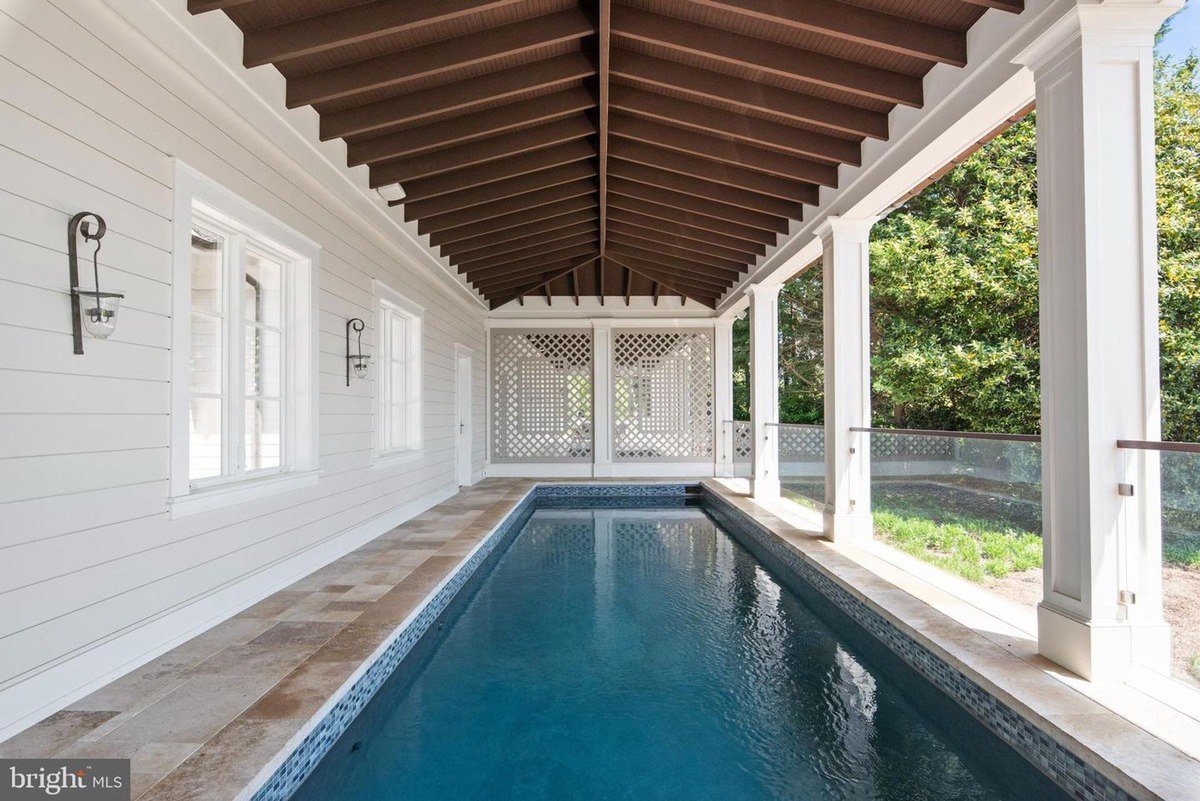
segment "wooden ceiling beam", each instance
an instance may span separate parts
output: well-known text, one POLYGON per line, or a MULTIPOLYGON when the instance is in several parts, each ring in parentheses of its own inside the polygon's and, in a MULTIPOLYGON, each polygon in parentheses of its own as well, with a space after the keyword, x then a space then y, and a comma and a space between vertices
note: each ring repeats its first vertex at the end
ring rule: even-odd
POLYGON ((510 199, 530 193, 595 177, 595 165, 587 162, 576 162, 528 173, 518 177, 485 185, 466 192, 444 195, 424 200, 410 202, 406 200, 403 207, 405 221, 430 217, 510 199))
POLYGON ((888 118, 886 114, 760 83, 749 84, 746 80, 721 73, 626 50, 616 50, 613 59, 613 75, 664 89, 685 93, 700 100, 730 104, 747 113, 766 113, 783 117, 794 123, 814 125, 851 136, 886 139, 889 133, 888 118))
POLYGON ((715 295, 721 294, 736 282, 737 278, 715 278, 708 274, 668 267, 628 253, 624 255, 616 255, 611 257, 621 261, 623 265, 631 266, 643 272, 648 272, 652 271, 670 280, 696 288, 715 295))
POLYGON ((584 139, 577 139, 537 150, 449 172, 409 181, 404 184, 407 202, 416 202, 470 190, 551 168, 595 158, 597 154, 596 145, 584 139))
POLYGON ((731 221, 661 204, 637 197, 615 194, 610 194, 610 208, 620 209, 670 224, 685 225, 693 229, 735 239, 756 247, 775 246, 777 235, 773 232, 738 224, 731 221))
MULTIPOLYGON (((685 297, 689 297, 710 308, 715 308, 718 295, 709 295, 691 288, 685 289, 673 281, 646 275, 663 284, 673 291, 685 297)), ((619 259, 608 259, 615 265, 631 272, 638 272, 645 275, 640 269, 635 269, 619 259)))
POLYGON ((432 119, 468 113, 477 106, 505 100, 532 91, 558 88, 565 89, 595 74, 596 68, 585 53, 575 52, 406 94, 391 98, 322 114, 320 120, 320 138, 324 141, 336 138, 383 132, 414 125, 432 119))
POLYGON ((610 156, 623 161, 663 170, 692 178, 718 183, 784 201, 787 204, 806 203, 814 206, 819 200, 818 188, 814 184, 748 170, 725 162, 720 162, 647 143, 620 139, 610 144, 610 156))
POLYGON ((670 284, 672 291, 676 293, 687 292, 695 299, 707 298, 716 299, 728 291, 728 285, 717 286, 705 284, 697 284, 683 277, 675 276, 657 269, 649 265, 639 263, 626 257, 622 256, 612 260, 613 265, 619 264, 625 269, 632 269, 635 274, 650 281, 670 284))
POLYGON ((596 233, 593 227, 584 232, 551 244, 538 244, 515 250, 489 256, 483 256, 470 260, 454 260, 455 267, 460 272, 471 274, 484 270, 519 264, 527 264, 531 260, 559 251, 592 244, 596 241, 596 233))
POLYGON ((553 262, 516 273, 502 276, 495 280, 476 282, 472 282, 472 286, 486 296, 492 297, 506 295, 512 292, 522 290, 527 286, 536 286, 531 292, 541 288, 543 281, 552 280, 563 277, 570 273, 564 267, 579 259, 592 259, 599 256, 595 253, 567 261, 553 262))
POLYGON ((608 173, 610 143, 609 128, 610 102, 611 25, 612 9, 611 0, 598 0, 597 41, 599 103, 598 107, 599 125, 599 157, 598 161, 599 205, 600 218, 598 223, 599 235, 599 249, 602 256, 606 250, 608 173))
POLYGON ((470 271, 458 270, 466 273, 468 279, 472 284, 479 285, 493 284, 505 277, 509 281, 514 276, 523 274, 542 266, 586 255, 596 255, 598 251, 597 242, 593 236, 593 242, 568 248, 557 248, 516 264, 507 264, 484 268, 477 268, 470 271))
POLYGON ((405 130, 373 137, 348 141, 348 162, 351 166, 419 156, 430 152, 463 145, 520 129, 524 129, 577 115, 594 107, 596 98, 582 86, 519 102, 515 102, 455 118, 452 124, 436 122, 405 130))
POLYGON ((593 25, 583 13, 577 10, 568 10, 364 60, 293 78, 287 81, 287 108, 295 108, 327 102, 381 89, 401 88, 418 80, 424 80, 455 71, 581 39, 594 33, 593 25))
POLYGON ((745 265, 739 270, 714 267, 710 265, 699 263, 689 258, 667 255, 614 240, 608 245, 613 253, 657 265, 688 274, 701 281, 720 283, 736 281, 745 269, 745 265))
POLYGON ((583 226, 591 226, 592 231, 598 214, 594 207, 585 210, 553 217, 529 225, 512 228, 475 238, 466 239, 441 246, 440 253, 444 256, 450 257, 469 258, 467 254, 496 248, 495 252, 503 252, 503 248, 515 249, 523 246, 523 243, 532 244, 542 241, 548 241, 563 236, 563 231, 570 230, 572 234, 583 226))
POLYGON ((677 173, 644 164, 636 164, 623 160, 612 159, 609 166, 610 175, 662 189, 695 195, 696 197, 775 217, 787 219, 800 219, 802 215, 802 203, 785 201, 740 188, 677 173))
POLYGON ((745 265, 756 260, 754 255, 708 243, 699 241, 656 228, 631 223, 614 215, 609 219, 612 232, 632 237, 659 242, 693 252, 726 259, 737 264, 745 265))
POLYGON ((832 187, 837 186, 838 170, 835 166, 749 145, 624 114, 612 117, 611 135, 635 142, 656 146, 737 167, 779 177, 832 187))
POLYGON ((627 6, 618 6, 613 12, 613 31, 615 35, 664 47, 708 60, 756 70, 872 100, 899 104, 919 108, 923 101, 921 78, 760 39, 675 18, 664 17, 627 6))
POLYGON ((587 219, 595 219, 597 215, 595 198, 586 193, 579 196, 550 203, 511 214, 435 231, 430 234, 430 243, 434 246, 461 245, 469 249, 490 245, 524 235, 526 231, 537 231, 566 224, 565 220, 579 221, 578 214, 587 219))
POLYGON ((455 265, 465 265, 475 261, 518 253, 536 247, 544 250, 557 245, 566 240, 572 240, 585 234, 594 236, 596 231, 595 220, 593 219, 585 222, 554 229, 534 235, 519 238, 488 247, 454 253, 447 253, 444 248, 441 254, 449 257, 455 265))
POLYGON ((728 220, 743 226, 766 232, 786 233, 789 227, 787 219, 749 210, 699 197, 689 193, 660 188, 639 181, 610 176, 610 194, 614 193, 627 197, 634 198, 720 220, 728 220))
POLYGON ((660 237, 670 237, 647 232, 629 233, 627 228, 613 224, 610 231, 610 242, 619 243, 631 248, 641 249, 645 251, 688 260, 700 265, 721 269, 736 275, 746 268, 746 263, 739 258, 724 258, 720 256, 664 242, 660 237))
POLYGON ((516 4, 521 0, 408 0, 401 4, 390 0, 375 1, 246 33, 244 37, 244 66, 253 67, 279 62, 366 42, 379 38, 452 21, 474 14, 516 4))
POLYGON ((573 260, 566 266, 551 272, 536 281, 528 283, 523 287, 518 289, 515 293, 511 292, 489 301, 490 309, 495 309, 530 292, 534 292, 542 286, 550 283, 560 277, 574 273, 583 267, 599 258, 598 254, 590 257, 581 257, 573 260))
POLYGON ((753 261, 755 257, 764 255, 766 248, 764 244, 730 237, 704 229, 628 211, 618 204, 613 204, 609 216, 612 221, 618 221, 641 228, 670 234, 688 239, 694 242, 718 246, 744 255, 747 262, 753 261))
POLYGON ((490 163, 565 143, 594 136, 597 129, 595 123, 585 115, 580 114, 546 124, 480 140, 456 147, 378 164, 374 168, 387 178, 393 178, 410 190, 407 182, 490 163))
POLYGON ((759 20, 772 26, 828 36, 843 41, 939 63, 961 67, 966 65, 966 48, 965 35, 949 29, 834 0, 790 0, 785 5, 773 0, 693 0, 696 4, 759 20))
POLYGON ((429 234, 455 229, 454 234, 467 231, 471 236, 510 227, 520 220, 530 221, 540 219, 543 214, 549 215, 553 204, 560 208, 567 206, 561 201, 577 201, 584 207, 594 207, 596 189, 594 177, 557 186, 467 210, 461 210, 442 215, 426 217, 418 221, 418 234, 429 234))
POLYGON ((755 117, 622 85, 613 86, 610 102, 613 108, 668 124, 734 138, 764 148, 778 150, 836 165, 842 163, 861 165, 861 146, 858 142, 809 131, 755 117))
POLYGON ((723 281, 715 281, 696 274, 672 269, 634 258, 627 254, 618 254, 614 257, 646 273, 654 275, 665 279, 679 286, 684 286, 708 295, 718 296, 726 291, 737 280, 723 281))

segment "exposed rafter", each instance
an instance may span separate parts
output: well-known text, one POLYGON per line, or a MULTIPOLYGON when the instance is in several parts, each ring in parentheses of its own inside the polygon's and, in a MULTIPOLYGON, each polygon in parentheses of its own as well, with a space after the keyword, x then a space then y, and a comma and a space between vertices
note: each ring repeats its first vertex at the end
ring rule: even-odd
POLYGON ((479 107, 505 101, 525 93, 567 88, 595 74, 595 67, 584 53, 571 53, 553 58, 394 97, 323 114, 320 126, 322 140, 366 134, 377 134, 383 131, 408 127, 427 121, 465 114, 479 107))
POLYGON ((652 44, 711 61, 758 70, 780 77, 839 91, 862 98, 918 107, 922 101, 921 80, 908 75, 875 67, 856 61, 832 57, 825 54, 773 43, 769 45, 748 36, 683 20, 668 18, 630 7, 620 7, 613 16, 614 35, 652 44))
POLYGON ((760 20, 775 26, 826 35, 852 43, 961 67, 966 65, 966 42, 955 31, 833 0, 792 0, 784 5, 771 0, 691 0, 697 4, 721 9, 760 20))
POLYGON ((277 64, 292 59, 349 46, 392 35, 448 22, 471 14, 518 4, 522 0, 407 0, 401 4, 389 0, 375 0, 364 4, 251 32, 244 37, 244 65, 250 67, 273 63, 277 64))
POLYGON ((590 23, 579 11, 567 11, 530 21, 524 21, 499 28, 469 34, 444 42, 435 43, 303 75, 288 81, 287 104, 289 108, 322 103, 387 88, 400 88, 414 83, 508 58, 514 55, 584 38, 594 32, 590 23))

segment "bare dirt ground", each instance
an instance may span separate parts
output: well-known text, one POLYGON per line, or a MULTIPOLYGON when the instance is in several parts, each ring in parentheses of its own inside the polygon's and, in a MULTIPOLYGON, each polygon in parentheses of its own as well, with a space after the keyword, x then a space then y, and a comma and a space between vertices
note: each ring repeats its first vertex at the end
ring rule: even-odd
MULTIPOLYGON (((1200 688, 1200 568, 1169 565, 1164 565, 1164 612, 1167 622, 1171 627, 1172 675, 1200 688)), ((989 590, 1013 602, 1026 606, 1035 606, 1042 598, 1042 574, 1039 569, 1010 574, 987 584, 989 590)))

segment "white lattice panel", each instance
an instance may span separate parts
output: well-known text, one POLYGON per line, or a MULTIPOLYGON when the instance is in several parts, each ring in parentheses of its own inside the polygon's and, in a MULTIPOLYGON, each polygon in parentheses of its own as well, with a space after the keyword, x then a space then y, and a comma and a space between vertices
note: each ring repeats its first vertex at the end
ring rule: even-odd
POLYGON ((493 461, 502 462, 543 461, 583 461, 591 459, 593 438, 592 409, 592 337, 588 331, 529 331, 493 330, 491 340, 493 461))
POLYGON ((823 426, 791 424, 780 424, 779 429, 779 460, 784 461, 820 461, 824 459, 824 430, 823 426))
POLYGON ((749 421, 733 421, 733 444, 735 461, 749 461, 752 451, 752 429, 749 421))
POLYGON ((713 454, 713 364, 711 335, 705 331, 617 331, 613 343, 613 460, 706 459, 713 454))

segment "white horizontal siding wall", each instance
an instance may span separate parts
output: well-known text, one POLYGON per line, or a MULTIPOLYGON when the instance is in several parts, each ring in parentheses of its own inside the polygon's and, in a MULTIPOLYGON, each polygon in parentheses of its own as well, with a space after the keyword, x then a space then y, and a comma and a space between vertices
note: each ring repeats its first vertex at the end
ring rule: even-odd
POLYGON ((342 199, 350 185, 325 189, 282 150, 232 134, 216 118, 233 110, 182 71, 162 70, 164 56, 98 0, 0 0, 0 294, 5 300, 0 322, 0 739, 70 699, 456 491, 455 344, 474 352, 473 418, 475 472, 483 470, 486 437, 484 309, 461 289, 438 283, 429 264, 420 267, 342 199), (319 244, 320 479, 317 486, 175 520, 168 517, 169 397, 173 156, 179 158, 319 244), (387 469, 371 469, 373 410, 371 379, 345 383, 344 333, 347 317, 365 319, 364 343, 374 343, 372 279, 378 278, 425 308, 424 457, 387 469), (101 214, 110 226, 101 251, 102 282, 127 293, 115 334, 108 342, 85 338, 85 355, 72 355, 66 251, 66 220, 81 209, 101 214))

